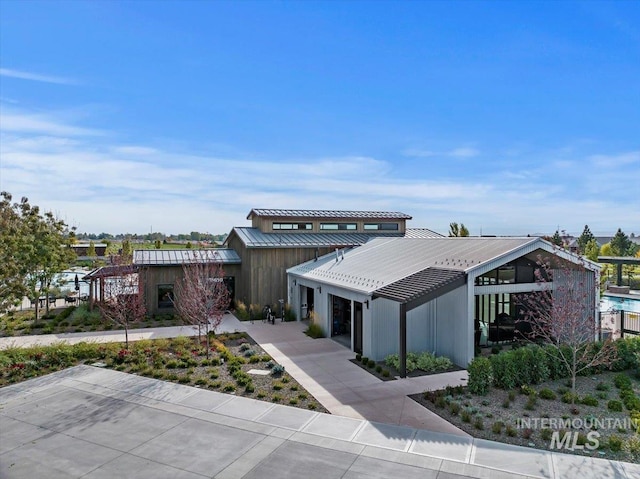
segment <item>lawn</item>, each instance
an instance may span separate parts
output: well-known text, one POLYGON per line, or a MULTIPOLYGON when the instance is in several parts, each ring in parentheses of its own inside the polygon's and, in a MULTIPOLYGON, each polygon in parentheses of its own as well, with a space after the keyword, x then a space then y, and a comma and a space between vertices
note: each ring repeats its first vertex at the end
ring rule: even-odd
MULTIPOLYGON (((71 306, 51 309, 49 315, 44 316, 44 310, 40 319, 35 321, 35 310, 11 311, 0 318, 0 337, 46 334, 61 334, 75 332, 103 331, 122 328, 108 321, 102 320, 97 309, 90 311, 85 303, 79 306, 71 306)), ((167 326, 178 326, 183 324, 175 315, 156 315, 132 324, 131 329, 167 326)))
POLYGON ((326 412, 325 408, 263 350, 244 332, 211 336, 211 347, 208 358, 206 349, 197 338, 185 338, 147 340, 131 343, 128 350, 120 343, 97 344, 92 342, 73 345, 60 344, 27 348, 13 348, 0 351, 0 387, 19 382, 79 364, 97 365, 129 373, 255 399, 326 412))

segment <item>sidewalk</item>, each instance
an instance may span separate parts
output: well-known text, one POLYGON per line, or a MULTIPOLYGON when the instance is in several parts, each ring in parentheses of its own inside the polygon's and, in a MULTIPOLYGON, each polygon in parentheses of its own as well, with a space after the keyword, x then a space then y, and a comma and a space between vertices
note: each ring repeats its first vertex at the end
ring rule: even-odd
POLYGON ((7 479, 56 478, 106 479, 129 476, 138 479, 179 478, 185 479, 224 478, 256 479, 261 478, 296 479, 359 478, 456 479, 475 478, 514 479, 537 478, 630 479, 640 477, 640 465, 549 452, 417 429, 331 415, 186 386, 90 366, 82 365, 0 389, 0 476, 7 479))

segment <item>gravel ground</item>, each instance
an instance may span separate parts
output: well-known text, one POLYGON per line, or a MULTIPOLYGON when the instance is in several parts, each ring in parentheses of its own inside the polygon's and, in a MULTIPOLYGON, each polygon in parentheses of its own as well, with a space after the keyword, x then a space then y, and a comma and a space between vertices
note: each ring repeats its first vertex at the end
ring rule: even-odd
MULTIPOLYGON (((619 400, 619 391, 613 384, 614 373, 605 373, 592 377, 577 377, 576 392, 581 398, 588 394, 598 399, 598 406, 589 406, 582 404, 573 405, 562 402, 560 398, 563 392, 570 389, 566 380, 551 381, 532 387, 538 392, 546 387, 555 393, 556 399, 550 400, 537 397, 534 404, 527 407, 528 396, 520 391, 508 391, 492 388, 486 396, 473 395, 463 390, 453 391, 445 398, 447 405, 440 407, 430 399, 428 393, 412 395, 413 399, 471 435, 477 437, 506 443, 543 449, 549 449, 551 431, 564 429, 562 422, 570 420, 573 426, 583 427, 574 429, 586 435, 597 418, 605 422, 605 426, 596 428, 603 447, 593 451, 587 450, 562 451, 577 454, 636 462, 640 462, 640 454, 623 451, 613 451, 606 445, 612 435, 627 441, 633 438, 640 439, 640 434, 636 433, 631 423, 628 411, 612 412, 607 409, 607 402, 612 399, 619 400), (453 401, 461 407, 458 413, 454 414, 450 405, 453 401), (504 424, 499 433, 492 430, 497 421, 504 424), (507 434, 507 426, 511 427, 512 436, 507 434), (553 430, 542 432, 543 426, 553 430), (470 421, 464 421, 466 414, 470 421)), ((633 379, 634 388, 637 394, 640 393, 640 381, 633 379)))

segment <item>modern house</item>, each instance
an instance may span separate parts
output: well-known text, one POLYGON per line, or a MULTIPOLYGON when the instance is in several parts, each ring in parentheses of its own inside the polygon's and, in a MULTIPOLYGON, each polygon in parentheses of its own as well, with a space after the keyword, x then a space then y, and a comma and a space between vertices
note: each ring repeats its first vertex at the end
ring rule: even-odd
MULTIPOLYGON (((480 341, 497 342, 513 338, 517 325, 514 320, 519 314, 516 295, 541 290, 545 285, 537 283, 534 275, 539 255, 576 265, 572 272, 593 291, 593 297, 584 306, 589 315, 593 314, 595 328, 598 299, 599 266, 558 248, 539 238, 473 238, 403 238, 376 238, 355 249, 337 251, 288 269, 288 300, 300 319, 306 314, 305 306, 313 294, 315 318, 327 334, 346 336, 352 350, 379 361, 389 354, 398 353, 403 357, 409 351, 429 351, 449 357, 455 364, 464 367, 474 358, 474 347, 480 341)), ((562 281, 560 269, 553 281, 562 281)))
MULTIPOLYGON (((263 209, 252 209, 246 218, 251 221, 251 227, 233 227, 223 246, 236 251, 241 262, 235 284, 235 298, 247 304, 277 304, 278 300, 287 298, 286 269, 296 265, 322 256, 338 248, 343 249, 359 246, 376 237, 442 237, 438 233, 425 229, 407 229, 406 222, 412 216, 396 212, 317 210, 263 209)), ((309 307, 315 302, 311 291, 304 301, 309 307)))
POLYGON ((220 249, 188 250, 135 250, 133 254, 133 266, 137 269, 142 281, 147 313, 151 315, 160 314, 174 313, 174 285, 183 278, 183 265, 203 261, 221 263, 224 271, 224 281, 233 300, 234 295, 236 279, 240 271, 240 259, 234 250, 220 249))

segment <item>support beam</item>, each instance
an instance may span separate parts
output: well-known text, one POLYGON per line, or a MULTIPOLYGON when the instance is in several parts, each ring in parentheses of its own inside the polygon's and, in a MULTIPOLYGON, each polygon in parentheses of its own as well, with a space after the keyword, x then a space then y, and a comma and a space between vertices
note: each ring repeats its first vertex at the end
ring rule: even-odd
POLYGON ((399 333, 400 345, 400 377, 404 378, 407 376, 406 371, 407 349, 406 322, 406 318, 407 308, 406 303, 400 303, 400 329, 399 333))
POLYGON ((617 266, 617 286, 622 286, 622 276, 623 278, 622 272, 622 268, 623 264, 622 263, 619 263, 615 266, 617 266))

